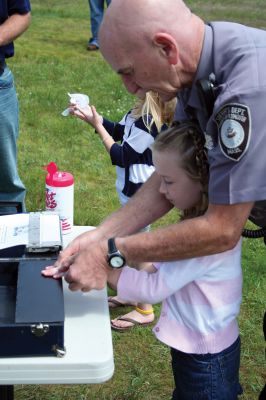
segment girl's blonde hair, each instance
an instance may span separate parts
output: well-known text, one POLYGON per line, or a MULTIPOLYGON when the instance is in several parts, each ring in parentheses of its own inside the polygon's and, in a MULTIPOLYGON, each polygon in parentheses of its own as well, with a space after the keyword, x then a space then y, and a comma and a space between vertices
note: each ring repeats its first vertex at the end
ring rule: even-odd
POLYGON ((173 121, 174 113, 176 106, 177 99, 175 98, 167 102, 162 101, 157 93, 151 91, 147 92, 144 100, 138 100, 135 106, 132 111, 132 115, 135 119, 142 117, 143 121, 149 132, 152 128, 152 126, 154 123, 159 133, 164 123, 165 124, 170 126, 173 121))
POLYGON ((175 124, 170 128, 160 133, 156 138, 152 146, 152 150, 159 152, 169 151, 177 153, 178 164, 186 173, 190 178, 196 182, 200 182, 202 186, 202 194, 200 203, 189 209, 182 211, 181 219, 184 219, 196 217, 205 213, 208 206, 208 192, 209 168, 206 153, 204 146, 204 137, 198 125, 193 122, 190 121, 179 124, 175 124))

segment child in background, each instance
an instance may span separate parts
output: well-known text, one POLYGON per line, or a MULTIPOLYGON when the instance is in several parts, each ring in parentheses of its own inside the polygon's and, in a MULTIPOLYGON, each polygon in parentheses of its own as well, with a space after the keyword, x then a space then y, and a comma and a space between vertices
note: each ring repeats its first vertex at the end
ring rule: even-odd
MULTIPOLYGON (((162 102, 157 94, 152 92, 148 92, 144 100, 139 99, 133 109, 128 112, 118 124, 110 121, 98 114, 94 106, 81 108, 74 104, 70 104, 70 113, 89 123, 99 135, 106 150, 109 154, 113 165, 116 165, 116 171, 117 175, 116 184, 116 188, 121 205, 125 204, 151 175, 154 171, 150 146, 152 145, 157 134, 171 124, 176 104, 176 100, 172 100, 166 103, 162 102)), ((110 296, 108 300, 110 308, 121 307, 131 305, 135 305, 135 309, 123 316, 119 316, 111 321, 112 328, 121 331, 131 329, 135 324, 145 326, 154 322, 154 315, 153 308, 150 304, 142 303, 138 304, 134 303, 127 303, 117 296, 110 296)), ((145 268, 149 263, 144 263, 138 267, 145 268)), ((146 226, 146 231, 150 228, 146 226)))
MULTIPOLYGON (((235 400, 242 391, 239 381, 240 347, 239 331, 237 321, 242 296, 241 239, 233 249, 219 254, 169 262, 157 263, 142 271, 127 267, 110 272, 108 279, 117 289, 118 296, 128 301, 158 303, 162 301, 161 315, 153 330, 158 339, 171 347, 172 367, 175 383, 172 400, 189 400, 193 399, 218 400, 235 400)), ((182 211, 181 224, 183 219, 196 218, 206 211, 208 204, 208 166, 204 151, 202 135, 197 126, 188 121, 161 133, 156 139, 152 148, 154 165, 157 173, 161 178, 160 192, 177 208, 182 211)))

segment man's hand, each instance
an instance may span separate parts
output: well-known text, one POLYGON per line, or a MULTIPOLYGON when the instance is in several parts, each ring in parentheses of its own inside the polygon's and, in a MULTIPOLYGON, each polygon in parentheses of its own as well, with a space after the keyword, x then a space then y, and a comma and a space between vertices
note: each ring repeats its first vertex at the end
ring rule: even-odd
POLYGON ((73 261, 65 274, 65 280, 69 285, 69 289, 73 291, 80 290, 84 292, 90 291, 92 289, 101 289, 105 287, 107 280, 108 267, 106 253, 107 255, 107 246, 102 247, 97 245, 92 245, 87 249, 82 251, 75 256, 73 261))
POLYGON ((59 278, 64 277, 66 281, 69 285, 69 289, 73 291, 79 290, 86 291, 93 289, 101 289, 106 285, 108 267, 107 260, 107 240, 103 239, 99 229, 94 229, 94 230, 84 233, 72 241, 60 254, 54 265, 46 267, 42 272, 43 275, 47 277, 59 278))

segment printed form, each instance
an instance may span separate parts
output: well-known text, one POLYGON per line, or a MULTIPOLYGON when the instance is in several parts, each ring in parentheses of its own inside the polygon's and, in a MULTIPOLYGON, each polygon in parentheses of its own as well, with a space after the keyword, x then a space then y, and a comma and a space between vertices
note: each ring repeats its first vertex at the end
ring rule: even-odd
MULTIPOLYGON (((0 249, 6 248, 19 245, 27 245, 29 242, 29 233, 30 227, 29 223, 30 219, 30 213, 22 213, 20 214, 16 214, 0 216, 0 249)), ((40 238, 40 243, 48 243, 57 242, 61 241, 61 236, 59 216, 56 214, 42 212, 39 213, 40 219, 40 228, 39 232, 40 238)))

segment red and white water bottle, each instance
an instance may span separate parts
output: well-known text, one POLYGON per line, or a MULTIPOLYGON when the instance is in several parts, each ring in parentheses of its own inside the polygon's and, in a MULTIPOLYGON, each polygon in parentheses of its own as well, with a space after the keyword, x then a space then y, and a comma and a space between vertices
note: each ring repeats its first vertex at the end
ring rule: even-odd
POLYGON ((54 211, 58 213, 60 218, 61 224, 61 228, 62 234, 66 234, 71 232, 73 225, 74 203, 74 180, 73 175, 67 172, 62 172, 58 171, 57 166, 54 162, 50 162, 45 168, 48 172, 46 179, 46 191, 45 202, 47 211, 54 211))

